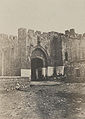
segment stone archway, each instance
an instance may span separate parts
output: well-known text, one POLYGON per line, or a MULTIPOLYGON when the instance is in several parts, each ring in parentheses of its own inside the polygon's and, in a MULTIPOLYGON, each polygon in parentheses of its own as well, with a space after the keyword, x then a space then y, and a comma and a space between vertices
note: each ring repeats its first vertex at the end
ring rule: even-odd
MULTIPOLYGON (((42 49, 38 48, 37 48, 33 50, 31 57, 31 80, 41 80, 41 78, 43 74, 43 68, 46 70, 47 69, 47 57, 45 53, 42 49)), ((45 70, 45 74, 46 72, 45 70)))

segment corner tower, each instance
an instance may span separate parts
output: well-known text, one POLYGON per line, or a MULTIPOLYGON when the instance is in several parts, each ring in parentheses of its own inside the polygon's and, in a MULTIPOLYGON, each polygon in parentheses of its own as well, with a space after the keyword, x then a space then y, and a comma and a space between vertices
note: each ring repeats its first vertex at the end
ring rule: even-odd
POLYGON ((26 40, 27 32, 25 28, 22 28, 18 29, 18 51, 19 55, 18 53, 19 59, 19 69, 21 73, 21 69, 26 69, 26 40))

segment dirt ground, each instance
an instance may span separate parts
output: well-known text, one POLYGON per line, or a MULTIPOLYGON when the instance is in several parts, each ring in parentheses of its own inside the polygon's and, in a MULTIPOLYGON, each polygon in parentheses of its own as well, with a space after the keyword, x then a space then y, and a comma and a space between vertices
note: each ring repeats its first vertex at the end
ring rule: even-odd
POLYGON ((5 90, 0 91, 0 119, 85 119, 85 84, 79 83, 72 84, 68 83, 60 83, 62 84, 48 85, 30 85, 32 86, 28 89, 26 90, 22 90, 4 91, 5 90))

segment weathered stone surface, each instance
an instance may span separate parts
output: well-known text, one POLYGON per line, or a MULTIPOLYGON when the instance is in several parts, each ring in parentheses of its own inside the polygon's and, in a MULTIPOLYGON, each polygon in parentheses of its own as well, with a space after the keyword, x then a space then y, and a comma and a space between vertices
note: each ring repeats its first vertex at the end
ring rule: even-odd
POLYGON ((47 32, 49 33, 43 32, 31 30, 26 31, 28 30, 24 28, 20 28, 19 30, 18 28, 18 37, 16 36, 9 35, 11 36, 9 36, 5 34, 0 34, 0 75, 2 75, 7 76, 5 75, 12 76, 20 76, 21 74, 21 69, 30 69, 32 68, 31 61, 34 58, 41 58, 43 61, 43 66, 42 68, 51 66, 52 67, 56 68, 58 66, 65 66, 67 70, 65 70, 66 74, 66 75, 75 76, 72 78, 76 78, 76 69, 79 69, 80 71, 80 76, 78 77, 85 77, 85 70, 84 66, 85 62, 85 38, 83 33, 83 35, 79 34, 76 33, 74 29, 66 30, 64 34, 52 31, 53 32, 47 32), (46 62, 46 66, 45 64, 46 62), (73 68, 73 72, 72 70, 73 68))

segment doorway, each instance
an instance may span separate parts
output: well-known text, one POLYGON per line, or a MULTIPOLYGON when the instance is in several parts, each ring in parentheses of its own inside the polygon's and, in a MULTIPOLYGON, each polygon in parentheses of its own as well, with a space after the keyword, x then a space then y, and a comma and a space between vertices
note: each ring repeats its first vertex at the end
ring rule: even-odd
POLYGON ((38 58, 33 58, 31 61, 31 80, 36 81, 37 80, 41 80, 42 75, 43 61, 42 59, 38 58))

